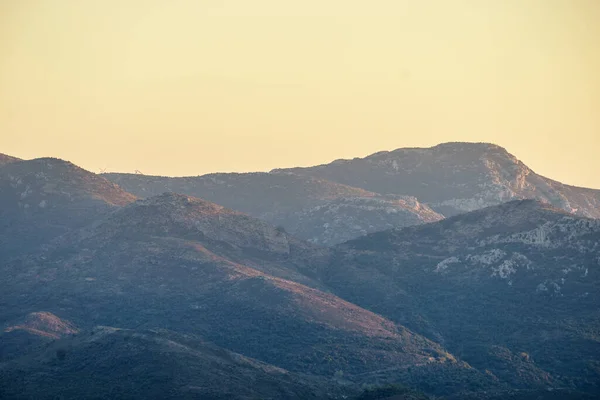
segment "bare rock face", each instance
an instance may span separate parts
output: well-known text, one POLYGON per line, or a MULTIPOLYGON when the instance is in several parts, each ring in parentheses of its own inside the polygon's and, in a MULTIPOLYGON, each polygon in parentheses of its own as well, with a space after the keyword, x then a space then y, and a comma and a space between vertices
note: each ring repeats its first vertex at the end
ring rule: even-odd
POLYGON ((320 245, 333 245, 365 234, 382 230, 439 220, 443 217, 412 197, 406 196, 384 196, 364 190, 308 176, 300 176, 288 173, 250 173, 246 174, 212 174, 199 177, 171 178, 124 174, 105 174, 104 176, 140 198, 154 196, 167 192, 174 192, 205 199, 245 213, 281 227, 294 236, 320 245))
POLYGON ((321 178, 382 194, 397 194, 414 196, 446 216, 450 216, 513 200, 530 198, 549 203, 566 211, 583 216, 596 218, 600 217, 600 190, 581 188, 566 185, 538 175, 502 147, 485 143, 445 143, 429 148, 406 148, 376 153, 367 157, 335 161, 329 164, 312 167, 277 170, 321 178))

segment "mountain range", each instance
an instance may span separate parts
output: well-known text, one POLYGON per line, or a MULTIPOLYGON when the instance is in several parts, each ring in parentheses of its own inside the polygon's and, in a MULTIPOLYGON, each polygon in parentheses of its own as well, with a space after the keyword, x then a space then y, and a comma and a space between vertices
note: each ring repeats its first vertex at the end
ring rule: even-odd
POLYGON ((373 232, 435 221, 443 218, 516 199, 536 199, 575 214, 595 218, 600 218, 600 190, 581 188, 566 185, 538 175, 515 157, 499 146, 483 143, 446 143, 430 148, 420 149, 404 148, 389 152, 380 152, 361 159, 341 160, 316 167, 273 170, 269 173, 225 174, 211 174, 198 177, 173 178, 128 174, 104 174, 106 178, 139 197, 148 197, 170 191, 206 199, 246 213, 283 227, 297 237, 322 245, 333 245, 373 232))
POLYGON ((429 149, 403 149, 317 167, 246 174, 214 174, 184 179, 121 174, 98 175, 56 158, 25 160, 0 156, 0 366, 0 398, 22 399, 87 398, 292 399, 392 398, 421 399, 438 395, 448 399, 553 398, 592 399, 600 390, 600 221, 600 191, 566 186, 535 174, 501 147, 487 144, 448 143, 429 149))

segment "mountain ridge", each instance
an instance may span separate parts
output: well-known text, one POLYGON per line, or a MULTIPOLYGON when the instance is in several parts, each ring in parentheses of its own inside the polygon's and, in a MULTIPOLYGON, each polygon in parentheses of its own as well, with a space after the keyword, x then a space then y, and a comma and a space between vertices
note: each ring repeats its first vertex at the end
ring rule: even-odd
POLYGON ((243 212, 282 227, 299 238, 318 244, 333 245, 363 234, 396 226, 402 226, 441 219, 443 217, 413 197, 407 196, 383 196, 357 188, 312 177, 305 177, 294 174, 279 174, 257 173, 235 174, 211 174, 198 177, 187 177, 177 178, 145 176, 134 174, 104 174, 104 176, 139 197, 154 196, 164 192, 176 192, 208 200, 243 212))
MULTIPOLYGON (((359 387, 400 382, 433 395, 476 398, 514 393, 538 395, 550 388, 570 393, 599 391, 600 317, 600 220, 576 215, 546 192, 537 199, 513 199, 507 191, 508 201, 444 218, 416 197, 375 192, 296 173, 219 174, 176 181, 185 188, 228 199, 236 208, 176 192, 161 178, 155 186, 135 186, 143 193, 169 189, 154 196, 137 198, 113 182, 61 160, 46 158, 8 163, 0 168, 0 327, 0 393, 12 395, 26 387, 47 387, 46 393, 63 395, 87 388, 60 380, 72 371, 90 371, 100 392, 107 382, 117 383, 115 360, 133 366, 131 387, 146 387, 145 370, 168 397, 229 399, 235 391, 246 396, 277 397, 355 393, 359 387), (216 374, 233 380, 231 387, 211 386, 207 380, 216 378, 206 367, 214 362, 216 374), (162 373, 170 368, 183 372, 181 356, 195 371, 180 378, 162 373), (418 221, 393 217, 402 210, 415 210, 418 221), (258 394, 243 386, 255 378, 264 383, 258 394), (290 227, 328 248, 296 238, 286 227, 290 227), (251 209, 260 219, 243 212, 251 209), (272 220, 288 223, 274 227, 272 220)), ((471 194, 507 183, 529 187, 522 169, 498 169, 508 154, 497 146, 481 145, 477 148, 492 152, 482 159, 469 145, 441 145, 444 155, 436 158, 429 175, 436 176, 440 166, 455 180, 429 182, 451 193, 471 194)), ((386 152, 374 155, 378 179, 370 183, 384 185, 404 170, 386 152)))
POLYGON ((8 164, 13 162, 22 161, 22 160, 16 157, 11 156, 6 154, 0 153, 0 166, 8 164))
POLYGON ((208 202, 169 192, 151 199, 139 200, 105 216, 101 221, 64 235, 41 253, 21 258, 0 266, 1 273, 7 278, 0 288, 0 301, 13 314, 44 306, 51 312, 62 312, 84 329, 94 325, 120 326, 126 328, 147 328, 153 326, 165 326, 182 333, 197 333, 219 346, 285 369, 330 378, 338 371, 344 371, 347 380, 360 384, 362 374, 392 367, 405 376, 409 368, 414 369, 416 383, 425 380, 429 369, 438 371, 440 381, 448 385, 456 374, 466 380, 454 389, 478 381, 494 386, 494 382, 451 355, 438 344, 398 324, 336 296, 311 276, 312 266, 304 264, 304 251, 317 256, 320 250, 280 232, 287 244, 273 246, 259 236, 266 231, 277 236, 277 228, 265 228, 266 223, 208 202), (29 293, 24 306, 16 293, 29 293))
POLYGON ((257 398, 272 399, 326 399, 343 398, 344 394, 352 394, 354 389, 341 387, 325 380, 293 373, 221 348, 195 335, 183 335, 163 329, 125 329, 106 326, 97 326, 79 334, 50 343, 42 350, 0 365, 0 396, 13 399, 100 398, 117 398, 140 399, 156 398, 173 399, 227 399, 248 400, 257 398), (87 375, 84 386, 75 384, 83 373, 87 375))
POLYGON ((126 192, 113 183, 95 174, 85 170, 67 161, 54 158, 41 158, 39 159, 12 162, 0 167, 0 240, 3 244, 3 250, 0 254, 0 259, 18 255, 44 243, 73 229, 79 228, 110 212, 135 200, 135 196, 126 192))
POLYGON ((289 172, 322 178, 375 192, 412 195, 447 216, 521 198, 534 198, 549 202, 571 212, 590 217, 600 218, 600 190, 567 185, 537 174, 503 147, 488 143, 450 142, 426 148, 399 148, 395 150, 378 152, 362 158, 336 160, 328 164, 300 168, 274 169, 273 173, 289 172))

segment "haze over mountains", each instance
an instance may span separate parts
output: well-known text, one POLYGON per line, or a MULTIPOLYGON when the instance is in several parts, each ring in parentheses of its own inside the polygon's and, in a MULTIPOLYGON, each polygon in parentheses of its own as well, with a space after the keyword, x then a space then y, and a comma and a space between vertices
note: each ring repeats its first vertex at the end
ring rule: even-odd
POLYGON ((326 165, 273 171, 269 173, 245 174, 212 174, 199 177, 175 178, 146 176, 135 174, 105 174, 104 176, 139 197, 153 196, 166 191, 172 191, 202 198, 233 208, 284 227, 291 233, 315 243, 332 245, 369 233, 387 229, 435 221, 441 218, 512 200, 530 198, 549 203, 566 211, 593 218, 600 218, 600 190, 573 187, 539 176, 500 146, 483 143, 445 143, 432 148, 418 149, 409 148, 377 153, 362 159, 338 160, 326 165))
POLYGON ((248 174, 213 174, 200 177, 174 178, 124 174, 93 174, 65 161, 49 158, 26 161, 0 156, 0 358, 0 397, 22 399, 68 398, 315 399, 353 398, 366 386, 401 383, 426 393, 451 399, 541 398, 558 393, 564 398, 591 398, 600 391, 600 230, 600 190, 570 187, 537 175, 503 149, 489 144, 448 143, 429 149, 403 149, 317 167, 248 174))
POLYGON ((151 177, 134 174, 108 174, 102 175, 139 197, 155 196, 167 191, 185 194, 206 199, 240 211, 283 227, 292 234, 314 243, 332 245, 375 231, 439 220, 443 217, 411 196, 382 195, 357 188, 309 176, 301 176, 294 174, 251 173, 247 174, 212 174, 199 177, 176 178, 160 177, 151 177))

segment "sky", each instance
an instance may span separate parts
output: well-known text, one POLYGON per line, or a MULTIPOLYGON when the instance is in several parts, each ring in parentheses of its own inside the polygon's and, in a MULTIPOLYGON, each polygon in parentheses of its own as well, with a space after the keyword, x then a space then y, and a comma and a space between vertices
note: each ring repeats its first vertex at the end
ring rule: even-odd
POLYGON ((231 171, 263 171, 278 167, 306 166, 403 147, 427 147, 447 141, 493 142, 505 147, 537 172, 575 186, 600 187, 600 0, 98 0, 0 0, 0 152, 23 158, 50 156, 66 159, 96 173, 101 170, 178 176, 231 171))

